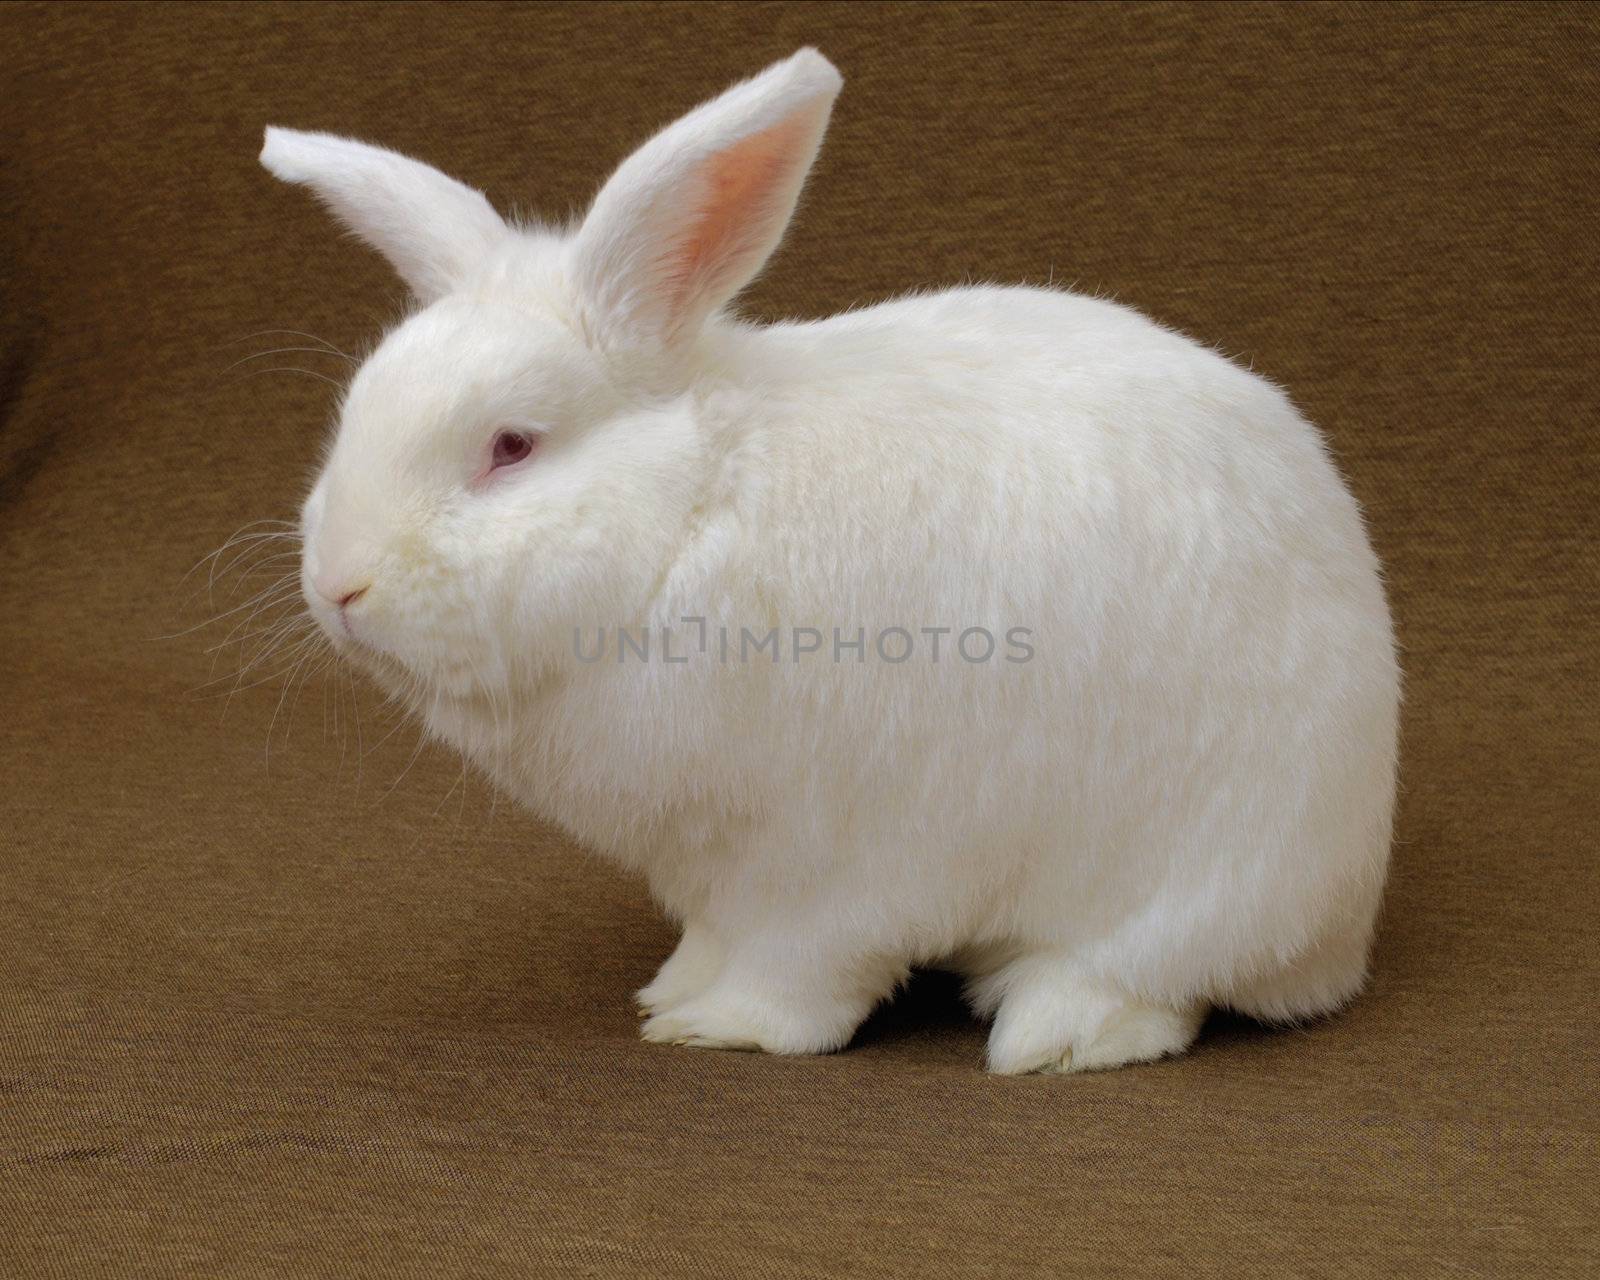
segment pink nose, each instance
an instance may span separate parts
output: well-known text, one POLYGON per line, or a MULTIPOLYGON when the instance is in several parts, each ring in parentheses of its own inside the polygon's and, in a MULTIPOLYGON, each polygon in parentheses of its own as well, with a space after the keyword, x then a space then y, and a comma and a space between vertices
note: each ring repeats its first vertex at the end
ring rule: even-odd
POLYGON ((314 588, 321 597, 341 610, 345 609, 364 595, 369 588, 369 583, 352 588, 345 584, 319 575, 313 582, 314 588))

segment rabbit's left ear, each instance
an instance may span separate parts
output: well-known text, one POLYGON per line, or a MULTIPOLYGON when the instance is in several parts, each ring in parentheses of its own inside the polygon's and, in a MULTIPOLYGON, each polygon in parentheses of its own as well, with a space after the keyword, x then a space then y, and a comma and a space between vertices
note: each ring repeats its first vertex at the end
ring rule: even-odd
POLYGON ((334 135, 268 127, 260 162, 280 180, 309 186, 354 233, 385 256, 420 301, 427 304, 459 287, 468 275, 509 233, 505 224, 482 194, 430 166, 388 150, 334 135))
POLYGON ((667 344, 692 333, 756 275, 781 239, 817 151, 843 80, 831 62, 808 47, 700 107, 665 129, 628 158, 601 190, 569 248, 569 268, 580 298, 603 330, 603 339, 667 344))

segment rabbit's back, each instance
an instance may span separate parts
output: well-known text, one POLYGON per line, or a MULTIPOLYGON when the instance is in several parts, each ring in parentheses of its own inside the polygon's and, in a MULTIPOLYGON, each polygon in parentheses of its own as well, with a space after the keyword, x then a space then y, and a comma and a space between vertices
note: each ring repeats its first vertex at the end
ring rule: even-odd
POLYGON ((654 669, 652 697, 687 690, 685 752, 700 795, 719 793, 729 812, 784 814, 794 859, 824 858, 854 901, 888 896, 925 949, 1020 934, 1098 936, 1121 974, 1141 955, 1150 981, 1212 982, 1303 947, 1339 911, 1370 915, 1388 846, 1397 688, 1388 611, 1357 508, 1315 432, 1274 386, 1118 305, 1045 290, 983 288, 897 302, 834 320, 773 330, 769 375, 707 400, 708 431, 734 439, 726 483, 660 603, 660 621, 693 614, 736 641, 778 632, 777 654, 743 645, 689 677, 654 669), (1217 946, 1219 911, 1238 945, 1217 946))

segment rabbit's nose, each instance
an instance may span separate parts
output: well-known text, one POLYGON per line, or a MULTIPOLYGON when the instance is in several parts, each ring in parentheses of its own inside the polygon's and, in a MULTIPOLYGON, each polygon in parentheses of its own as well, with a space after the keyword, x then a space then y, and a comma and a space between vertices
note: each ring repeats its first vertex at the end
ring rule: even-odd
POLYGON ((313 587, 322 598, 342 611, 362 597, 370 587, 370 582, 352 586, 346 581, 333 578, 328 575, 318 575, 313 581, 313 587))

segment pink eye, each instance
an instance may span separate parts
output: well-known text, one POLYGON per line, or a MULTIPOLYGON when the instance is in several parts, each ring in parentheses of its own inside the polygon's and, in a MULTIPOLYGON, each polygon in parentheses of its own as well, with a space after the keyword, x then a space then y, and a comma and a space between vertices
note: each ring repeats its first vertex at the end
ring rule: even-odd
POLYGON ((516 464, 528 457, 534 450, 535 443, 532 435, 514 431, 504 430, 497 433, 493 440, 490 466, 491 470, 516 464))

